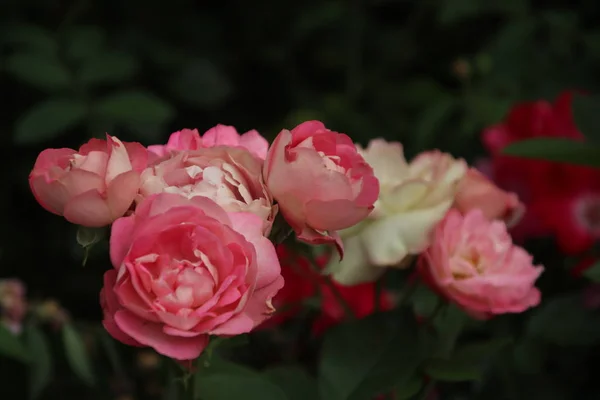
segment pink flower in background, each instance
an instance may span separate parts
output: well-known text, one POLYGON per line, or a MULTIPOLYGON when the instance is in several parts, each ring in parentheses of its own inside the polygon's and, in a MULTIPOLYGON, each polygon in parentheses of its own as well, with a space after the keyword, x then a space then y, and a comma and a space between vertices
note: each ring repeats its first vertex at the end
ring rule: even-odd
POLYGON ((30 187, 36 199, 42 207, 55 214, 64 216, 71 223, 92 227, 101 227, 109 224, 126 213, 132 204, 138 192, 141 172, 147 166, 147 151, 140 143, 122 143, 118 138, 107 135, 107 140, 92 139, 77 151, 68 148, 56 149, 47 149, 41 152, 29 177, 30 187))
POLYGON ((355 145, 348 136, 329 130, 320 121, 309 121, 299 125, 291 131, 283 130, 277 137, 269 150, 263 172, 266 183, 287 222, 291 225, 300 240, 315 244, 319 243, 336 242, 340 251, 342 244, 336 231, 351 227, 366 218, 374 207, 379 191, 379 185, 372 169, 357 151, 355 145))
POLYGON ((480 209, 471 210, 464 216, 457 210, 451 209, 435 230, 431 247, 420 256, 419 269, 426 282, 445 297, 452 301, 476 318, 485 318, 496 314, 511 313, 519 313, 539 304, 541 293, 534 285, 544 267, 533 265, 531 256, 522 248, 514 245, 504 223, 500 221, 489 221, 480 209))
POLYGON ((255 130, 252 130, 240 135, 234 127, 220 124, 206 131, 201 137, 197 129, 185 129, 172 133, 166 145, 155 145, 147 147, 153 157, 151 161, 155 161, 174 152, 219 146, 243 147, 261 159, 265 159, 269 145, 268 141, 255 130))
POLYGON ((476 169, 470 168, 462 180, 460 181, 454 202, 454 208, 464 214, 468 213, 471 209, 481 209, 486 218, 490 220, 497 219, 503 220, 510 227, 518 223, 524 212, 524 206, 519 200, 518 196, 514 193, 503 191, 476 169))
POLYGON ((22 322, 26 315, 28 308, 28 304, 26 296, 25 286, 19 279, 0 279, 0 323, 16 335, 22 332, 22 322))
POLYGON ((112 227, 110 253, 114 269, 106 272, 101 298, 104 315, 104 326, 112 336, 126 344, 151 347, 161 354, 179 360, 185 360, 197 358, 208 343, 209 335, 229 336, 247 333, 274 313, 271 300, 283 285, 279 263, 273 244, 262 235, 262 219, 251 213, 228 213, 207 197, 186 198, 176 194, 163 193, 145 199, 138 207, 134 215, 116 220, 112 227))
POLYGON ((196 196, 204 196, 210 198, 229 212, 246 211, 256 214, 264 221, 264 232, 268 235, 277 210, 262 178, 262 161, 242 147, 231 147, 219 146, 210 148, 203 148, 193 151, 183 151, 171 155, 145 170, 142 174, 140 194, 138 201, 147 196, 163 192, 180 194, 189 198, 196 196))

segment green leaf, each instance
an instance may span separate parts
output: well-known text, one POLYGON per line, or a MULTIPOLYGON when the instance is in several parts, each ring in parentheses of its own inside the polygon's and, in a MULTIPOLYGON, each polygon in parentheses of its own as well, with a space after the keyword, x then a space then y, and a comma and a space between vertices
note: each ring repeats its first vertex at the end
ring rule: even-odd
POLYGON ((410 299, 412 303, 415 314, 422 317, 426 318, 431 316, 440 303, 439 297, 432 291, 424 285, 418 285, 415 291, 412 295, 410 299))
POLYGON ((488 362, 502 349, 511 343, 511 339, 505 338, 500 338, 478 343, 471 343, 456 349, 449 359, 433 359, 428 362, 425 367, 425 373, 432 378, 442 381, 451 381, 449 382, 475 380, 479 379, 484 371, 484 366, 488 362))
POLYGON ((233 92, 233 85, 227 76, 215 65, 206 59, 197 59, 185 64, 182 69, 178 71, 171 85, 172 92, 182 100, 192 105, 205 108, 217 107, 221 105, 230 97, 233 92))
POLYGON ((14 334, 1 324, 0 325, 0 356, 11 358, 15 360, 19 361, 23 363, 30 363, 30 358, 28 352, 19 339, 17 335, 14 334))
POLYGON ((402 384, 397 386, 394 391, 394 400, 408 400, 413 398, 423 388, 424 384, 423 376, 422 378, 419 374, 415 374, 412 378, 402 384))
POLYGON ((25 335, 26 343, 29 353, 33 355, 30 365, 30 399, 35 399, 40 396, 51 380, 52 366, 50 347, 43 333, 35 325, 31 324, 26 328, 25 335))
POLYGON ((67 34, 65 49, 65 53, 69 59, 76 61, 84 60, 97 55, 102 52, 106 38, 103 29, 97 26, 81 26, 70 29, 67 34))
POLYGON ((21 52, 8 57, 5 66, 6 70, 17 78, 37 88, 50 91, 56 91, 68 88, 71 83, 70 75, 68 70, 56 57, 33 52, 21 52))
POLYGON ((68 129, 73 127, 82 122, 86 115, 87 111, 85 105, 75 100, 63 98, 52 98, 36 105, 30 109, 16 122, 14 141, 18 144, 24 145, 40 143, 54 138, 62 134, 68 129))
POLYGON ((20 24, 18 25, 10 26, 3 31, 2 38, 3 41, 26 49, 31 50, 35 53, 44 53, 49 55, 53 55, 57 53, 59 48, 58 44, 54 38, 53 33, 37 25, 20 24))
POLYGON ((453 304, 446 304, 434 319, 434 324, 438 336, 438 340, 436 352, 437 357, 446 358, 453 352, 455 344, 469 319, 467 315, 463 311, 453 304))
POLYGON ((392 389, 395 385, 399 385, 411 378, 424 355, 413 314, 404 311, 387 313, 374 315, 356 322, 340 325, 328 332, 324 340, 319 368, 319 389, 321 398, 331 400, 357 400, 370 399, 375 395, 392 389))
MULTIPOLYGON (((235 374, 221 373, 203 375, 197 381, 200 396, 195 399, 208 400, 229 400, 233 399, 256 400, 288 400, 285 394, 278 386, 259 374, 256 374, 247 376, 235 374)), ((197 374, 202 375, 202 370, 197 374)))
POLYGON ((298 366, 278 366, 263 371, 264 376, 281 388, 286 395, 288 400, 304 400, 311 399, 318 400, 319 398, 318 388, 316 379, 311 376, 302 368, 298 366))
POLYGON ((584 271, 582 275, 594 282, 599 283, 600 281, 600 261, 595 263, 590 267, 584 271))
POLYGON ((573 114, 576 124, 579 129, 588 140, 596 142, 600 141, 600 120, 598 117, 600 114, 600 96, 584 96, 576 95, 573 99, 573 114))
POLYGON ((94 106, 94 113, 103 118, 117 122, 133 125, 147 123, 151 123, 158 124, 167 122, 175 115, 175 110, 167 103, 161 99, 150 93, 142 91, 126 91, 115 93, 107 96, 97 102, 94 106))
POLYGON ((466 18, 478 16, 482 14, 493 12, 499 13, 516 14, 522 14, 526 12, 528 5, 525 0, 517 0, 493 2, 489 2, 477 0, 443 0, 439 10, 438 18, 441 24, 450 24, 458 22, 466 18))
POLYGON ((600 146, 594 145, 589 143, 559 138, 536 138, 512 143, 503 150, 504 154, 513 156, 559 162, 594 167, 600 167, 600 146))
POLYGON ((513 348, 513 357, 515 369, 520 372, 526 374, 538 374, 542 369, 545 358, 545 354, 547 351, 545 344, 535 338, 528 337, 524 336, 513 348))
POLYGON ((62 329, 62 337, 68 363, 75 374, 84 382, 89 385, 93 385, 95 380, 88 354, 83 341, 78 331, 74 327, 69 324, 65 324, 62 329))
POLYGON ((564 295, 552 298, 535 311, 534 315, 528 320, 527 331, 531 337, 545 340, 546 342, 564 346, 588 346, 600 343, 600 315, 594 310, 590 310, 585 308, 582 300, 578 294, 564 295))
POLYGON ((132 78, 136 73, 139 67, 134 57, 128 54, 127 53, 102 53, 97 55, 91 56, 84 61, 77 74, 78 81, 85 85, 110 84, 124 82, 132 78))

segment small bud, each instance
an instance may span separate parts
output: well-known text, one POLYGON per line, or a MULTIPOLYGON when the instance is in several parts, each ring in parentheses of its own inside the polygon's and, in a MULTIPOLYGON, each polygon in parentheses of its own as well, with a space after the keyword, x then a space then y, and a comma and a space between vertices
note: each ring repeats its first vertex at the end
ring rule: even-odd
POLYGON ((471 72, 471 66, 468 61, 465 61, 467 60, 460 58, 462 59, 458 59, 453 63, 452 68, 454 75, 461 80, 466 80, 470 78, 471 72))

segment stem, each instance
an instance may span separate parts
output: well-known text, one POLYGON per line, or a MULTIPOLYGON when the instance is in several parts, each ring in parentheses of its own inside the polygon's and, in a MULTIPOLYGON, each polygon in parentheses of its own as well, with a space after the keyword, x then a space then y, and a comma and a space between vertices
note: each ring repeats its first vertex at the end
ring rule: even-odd
POLYGON ((381 312, 381 299, 383 292, 383 285, 384 287, 383 277, 380 278, 380 279, 375 282, 374 305, 374 312, 377 313, 381 312))
MULTIPOLYGON (((335 298, 338 303, 342 308, 346 317, 352 319, 356 319, 356 315, 353 310, 341 294, 338 288, 334 284, 331 279, 327 276, 322 280, 331 292, 331 293, 335 298)), ((316 273, 321 274, 321 270, 311 257, 307 256, 307 260, 308 260, 311 267, 316 273)))
POLYGON ((414 279, 410 279, 403 289, 402 293, 401 293, 397 303, 397 307, 399 308, 403 306, 410 298, 415 291, 417 287, 419 282, 419 278, 412 278, 414 279))
POLYGON ((436 381, 432 379, 429 380, 429 381, 423 389, 421 393, 418 398, 418 400, 426 400, 429 396, 429 395, 434 388, 436 383, 436 381))
POLYGON ((338 288, 334 284, 328 276, 324 280, 325 284, 326 284, 338 303, 343 309, 346 316, 350 319, 357 319, 356 315, 353 310, 341 294, 338 288))

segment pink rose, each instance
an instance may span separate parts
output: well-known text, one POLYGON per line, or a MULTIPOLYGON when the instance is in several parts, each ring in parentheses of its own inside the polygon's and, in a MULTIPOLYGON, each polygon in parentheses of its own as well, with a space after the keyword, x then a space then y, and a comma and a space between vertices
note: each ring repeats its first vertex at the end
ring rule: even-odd
POLYGON ((514 245, 504 223, 500 221, 489 221, 480 209, 473 209, 463 216, 459 211, 452 208, 434 230, 432 246, 419 258, 419 269, 426 281, 443 296, 456 303, 476 318, 486 318, 495 314, 518 313, 539 304, 541 293, 533 284, 543 271, 543 266, 533 266, 531 256, 522 248, 514 245))
POLYGON ((476 169, 470 168, 459 184, 454 203, 454 207, 462 213, 465 214, 473 209, 481 209, 486 218, 491 220, 496 219, 500 219, 505 221, 508 227, 513 226, 518 223, 524 212, 524 206, 519 200, 518 196, 514 193, 503 191, 476 169))
POLYGON ((110 242, 110 255, 114 269, 105 273, 101 299, 104 315, 104 326, 111 335, 125 344, 152 347, 159 353, 177 360, 186 360, 198 357, 207 344, 210 335, 232 336, 249 332, 273 313, 271 300, 283 285, 279 264, 274 246, 262 233, 262 219, 251 213, 228 213, 208 198, 198 197, 191 199, 175 194, 162 193, 145 199, 133 215, 119 219, 113 224, 110 242))
POLYGON ((234 127, 220 124, 206 131, 201 137, 197 129, 185 129, 172 133, 166 145, 157 145, 149 146, 148 149, 151 153, 153 161, 166 156, 174 152, 219 146, 243 147, 261 159, 265 159, 269 145, 268 141, 255 130, 252 130, 240 135, 234 127))
POLYGON ((276 138, 268 153, 263 172, 267 186, 278 204, 283 215, 301 240, 315 244, 336 241, 341 250, 341 241, 336 231, 353 226, 367 217, 373 208, 379 193, 379 184, 370 166, 357 151, 355 145, 347 135, 331 131, 318 121, 309 121, 299 125, 291 131, 283 130, 276 138))
POLYGON ((47 149, 41 152, 29 177, 30 187, 37 201, 47 210, 55 214, 64 216, 71 223, 92 227, 101 227, 109 224, 126 213, 132 204, 138 192, 140 180, 140 172, 146 168, 147 160, 147 151, 140 143, 122 143, 118 138, 107 135, 107 140, 92 139, 77 151, 68 148, 56 149, 47 149))
POLYGON ((205 196, 216 202, 228 212, 248 211, 258 215, 264 222, 264 233, 268 234, 278 208, 273 206, 272 198, 265 185, 261 173, 262 161, 245 149, 240 147, 219 146, 210 148, 202 148, 196 151, 182 152, 173 155, 146 169, 142 174, 139 200, 146 196, 163 192, 177 193, 190 198, 196 196, 205 196))

